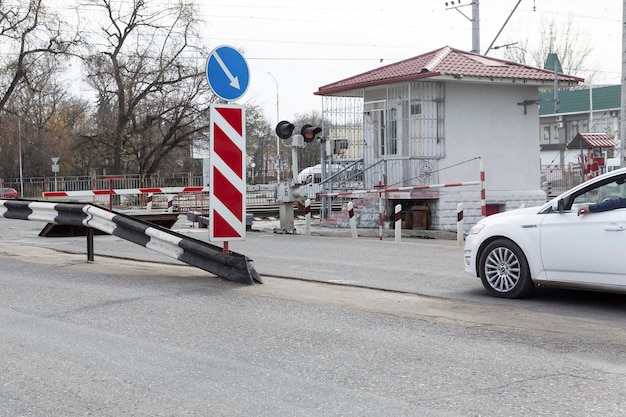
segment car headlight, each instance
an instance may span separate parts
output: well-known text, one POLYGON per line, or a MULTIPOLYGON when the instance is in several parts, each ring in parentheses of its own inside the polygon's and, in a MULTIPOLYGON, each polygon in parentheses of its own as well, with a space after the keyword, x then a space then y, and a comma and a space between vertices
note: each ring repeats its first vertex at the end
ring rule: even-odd
POLYGON ((478 223, 471 228, 469 232, 469 235, 472 235, 480 233, 484 228, 486 226, 482 223, 478 223))

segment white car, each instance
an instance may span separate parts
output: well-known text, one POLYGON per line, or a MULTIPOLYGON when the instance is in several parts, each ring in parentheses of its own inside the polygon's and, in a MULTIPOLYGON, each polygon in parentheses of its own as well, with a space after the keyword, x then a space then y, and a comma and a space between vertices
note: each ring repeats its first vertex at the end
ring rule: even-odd
POLYGON ((596 177, 583 183, 556 197, 542 206, 514 210, 486 217, 471 228, 464 246, 464 269, 469 275, 480 278, 485 289, 492 295, 507 298, 519 298, 527 295, 537 286, 554 286, 616 292, 626 292, 626 208, 578 215, 578 207, 618 197, 626 197, 626 168, 621 168, 596 177))

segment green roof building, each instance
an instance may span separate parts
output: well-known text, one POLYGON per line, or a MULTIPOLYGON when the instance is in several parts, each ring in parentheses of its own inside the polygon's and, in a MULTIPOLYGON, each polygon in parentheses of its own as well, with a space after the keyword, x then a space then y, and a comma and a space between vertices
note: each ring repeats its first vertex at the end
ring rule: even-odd
MULTIPOLYGON (((595 132, 608 134, 611 138, 617 139, 619 131, 619 118, 621 103, 621 85, 611 85, 588 88, 558 89, 558 107, 554 104, 554 90, 544 90, 539 93, 540 138, 541 162, 543 169, 558 166, 566 168, 569 166, 578 164, 580 155, 574 151, 566 149, 566 145, 579 133, 595 132)), ((605 158, 612 158, 614 149, 603 148, 602 151, 605 158)))

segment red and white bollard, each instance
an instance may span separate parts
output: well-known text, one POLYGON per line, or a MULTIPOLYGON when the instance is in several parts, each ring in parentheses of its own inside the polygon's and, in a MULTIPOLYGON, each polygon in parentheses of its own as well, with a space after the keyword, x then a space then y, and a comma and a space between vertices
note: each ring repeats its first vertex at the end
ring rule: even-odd
POLYGON ((401 210, 402 206, 398 203, 395 207, 395 241, 397 242, 401 241, 401 210))
POLYGON ((463 246, 464 236, 464 228, 463 215, 464 207, 463 203, 459 203, 457 206, 457 244, 459 247, 463 246))
POLYGON ((350 226, 352 235, 352 238, 356 238, 358 237, 356 224, 356 220, 354 214, 354 207, 352 202, 350 200, 347 205, 349 217, 350 226))
POLYGON ((310 206, 311 204, 311 200, 306 198, 305 203, 305 208, 306 212, 305 217, 305 234, 310 236, 311 232, 311 210, 310 206))

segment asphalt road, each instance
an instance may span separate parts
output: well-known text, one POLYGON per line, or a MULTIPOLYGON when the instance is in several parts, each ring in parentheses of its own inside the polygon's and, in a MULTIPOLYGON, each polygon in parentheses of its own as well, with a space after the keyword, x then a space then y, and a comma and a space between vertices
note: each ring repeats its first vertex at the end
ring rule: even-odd
MULTIPOLYGON (((110 236, 95 236, 96 261, 86 262, 85 238, 37 238, 40 223, 0 219, 0 385, 0 416, 542 416, 617 416, 625 414, 626 376, 625 296, 546 290, 528 300, 498 300, 485 295, 478 281, 462 274, 460 250, 454 241, 407 240, 402 242, 250 232, 245 242, 230 242, 231 249, 251 257, 265 284, 241 287, 110 236)), ((184 232, 201 235, 207 231, 190 229, 184 232)))

